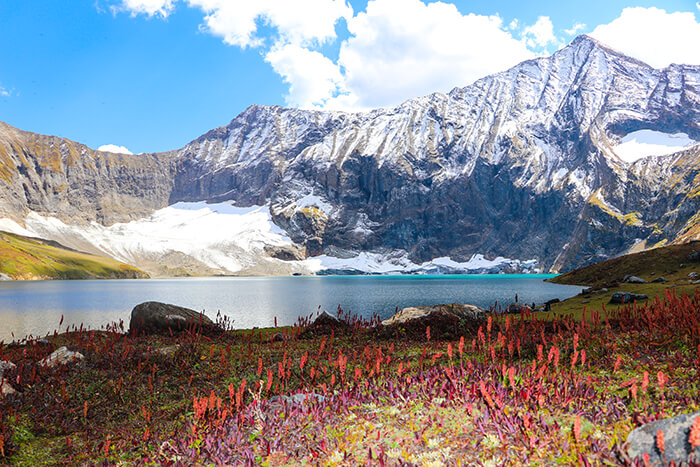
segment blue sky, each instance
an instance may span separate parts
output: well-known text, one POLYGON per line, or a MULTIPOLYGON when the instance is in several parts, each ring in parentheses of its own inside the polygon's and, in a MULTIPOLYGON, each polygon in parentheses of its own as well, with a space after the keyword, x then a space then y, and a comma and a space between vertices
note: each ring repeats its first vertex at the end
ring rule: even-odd
POLYGON ((700 7, 695 1, 639 2, 632 4, 613 1, 564 2, 548 1, 529 2, 496 0, 490 2, 398 0, 347 1, 341 0, 75 0, 60 3, 54 0, 0 0, 0 120, 22 129, 67 137, 95 148, 111 143, 138 153, 178 148, 210 129, 226 124, 249 104, 273 104, 309 108, 355 110, 394 105, 406 99, 467 84, 484 75, 502 70, 528 58, 553 52, 581 33, 588 33, 618 49, 660 68, 674 62, 700 65, 700 7))

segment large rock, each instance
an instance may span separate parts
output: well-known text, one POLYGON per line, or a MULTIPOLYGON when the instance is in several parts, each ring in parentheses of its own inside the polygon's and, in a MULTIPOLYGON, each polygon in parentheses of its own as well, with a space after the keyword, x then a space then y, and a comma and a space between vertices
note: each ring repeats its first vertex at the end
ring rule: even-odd
MULTIPOLYGON (((627 438, 629 458, 637 459, 645 453, 649 455, 650 465, 669 465, 671 461, 679 465, 686 465, 692 452, 692 447, 688 441, 690 429, 696 418, 700 416, 700 411, 693 413, 680 415, 672 418, 660 420, 644 425, 632 431, 627 438), (662 457, 658 449, 656 440, 658 430, 663 432, 665 449, 662 457)), ((700 462, 700 447, 696 447, 693 452, 695 462, 700 462)))
POLYGON ((324 310, 321 314, 317 316, 315 320, 301 333, 300 337, 305 337, 320 334, 329 334, 333 332, 342 332, 347 330, 351 327, 349 323, 334 316, 324 310))
POLYGON ((697 250, 688 255, 687 260, 693 262, 700 262, 700 250, 697 250))
POLYGON ((612 295, 610 301, 611 304, 622 304, 631 303, 637 301, 647 300, 649 297, 645 294, 636 294, 624 292, 617 292, 612 295))
POLYGON ((643 284, 647 283, 647 281, 637 276, 631 275, 627 275, 623 278, 623 282, 630 283, 639 284, 643 284))
POLYGON ((78 352, 69 350, 67 347, 63 346, 58 349, 48 356, 40 361, 38 365, 51 368, 60 365, 65 365, 82 361, 86 357, 78 352))
POLYGON ((448 336, 457 334, 465 327, 481 324, 485 320, 487 311, 477 306, 466 304, 453 303, 431 306, 408 307, 401 310, 390 318, 381 323, 381 327, 388 332, 398 329, 404 329, 408 334, 424 335, 427 326, 430 326, 432 335, 448 336))
POLYGON ((511 314, 522 313, 522 312, 530 309, 531 308, 526 305, 518 303, 511 303, 506 307, 505 312, 509 314, 511 314))
POLYGON ((209 333, 220 332, 221 328, 215 324, 212 320, 202 313, 186 308, 174 305, 157 302, 144 302, 134 307, 131 313, 129 331, 133 334, 148 334, 159 333, 180 332, 191 329, 198 332, 209 333))

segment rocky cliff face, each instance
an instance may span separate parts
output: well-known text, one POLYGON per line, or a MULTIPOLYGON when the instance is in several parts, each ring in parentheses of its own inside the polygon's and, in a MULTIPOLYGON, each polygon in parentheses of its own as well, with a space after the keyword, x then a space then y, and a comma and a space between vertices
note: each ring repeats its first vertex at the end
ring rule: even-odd
POLYGON ((582 36, 552 56, 524 62, 511 69, 449 92, 411 100, 397 107, 362 113, 327 112, 252 106, 224 127, 213 130, 173 153, 124 157, 96 152, 64 140, 42 137, 38 149, 5 149, 0 160, 13 159, 0 182, 1 208, 11 215, 28 209, 57 214, 61 217, 81 216, 107 223, 137 217, 147 211, 180 201, 234 201, 239 205, 268 205, 274 222, 310 255, 351 256, 363 250, 388 255, 403 250, 414 264, 445 256, 466 262, 475 254, 537 260, 542 270, 566 270, 642 247, 698 237, 700 230, 700 147, 696 144, 675 153, 626 162, 617 156, 623 137, 643 129, 669 135, 680 133, 700 142, 700 67, 675 65, 660 71, 582 36), (61 149, 58 167, 40 168, 48 147, 61 149), (73 187, 73 196, 60 195, 61 186, 73 187), (78 209, 67 201, 79 198, 78 209))
POLYGON ((617 157, 614 149, 624 135, 644 128, 666 133, 682 132, 700 141, 700 67, 674 66, 660 71, 609 49, 584 35, 551 57, 532 60, 445 95, 435 94, 407 102, 395 108, 355 114, 293 110, 276 107, 252 106, 225 127, 210 132, 182 149, 174 197, 178 199, 236 199, 242 203, 271 203, 274 220, 314 253, 331 247, 349 250, 405 249, 418 262, 444 255, 463 260, 476 253, 517 258, 538 258, 546 269, 566 269, 622 253, 638 241, 671 241, 685 229, 698 208, 698 154, 697 146, 678 156, 646 158, 630 165, 617 157))
POLYGON ((175 153, 129 155, 95 151, 83 145, 66 139, 20 131, 0 121, 0 218, 5 217, 21 220, 30 212, 57 217, 67 222, 84 223, 91 221, 108 224, 141 218, 168 203, 173 184, 175 153))

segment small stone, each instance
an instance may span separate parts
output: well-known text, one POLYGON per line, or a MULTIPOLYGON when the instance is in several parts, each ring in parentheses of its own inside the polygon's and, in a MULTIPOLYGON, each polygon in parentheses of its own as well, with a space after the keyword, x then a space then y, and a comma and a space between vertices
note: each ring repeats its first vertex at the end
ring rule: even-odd
POLYGON ((298 404, 314 401, 318 402, 322 402, 326 400, 324 396, 314 393, 298 393, 300 394, 276 396, 270 399, 270 403, 275 403, 298 404))
POLYGON ((653 283, 662 283, 666 281, 664 277, 662 276, 659 277, 651 281, 653 283))
POLYGON ((278 332, 278 333, 275 334, 272 339, 273 342, 281 342, 285 340, 284 336, 283 334, 278 332))
POLYGON ((691 262, 700 262, 700 250, 697 250, 688 255, 687 259, 691 262))
POLYGON ((680 415, 675 417, 655 421, 642 426, 632 431, 627 437, 628 449, 628 456, 632 459, 638 459, 645 453, 649 454, 650 465, 669 465, 672 461, 679 465, 685 465, 692 452, 696 459, 700 460, 700 447, 696 447, 693 452, 688 440, 691 427, 696 418, 700 416, 700 411, 693 413, 680 415), (663 431, 665 448, 662 458, 656 443, 656 436, 658 431, 663 431))
POLYGON ((39 362, 39 365, 50 368, 59 365, 64 365, 81 361, 86 357, 78 352, 70 351, 67 347, 63 346, 56 350, 50 355, 39 362))
POLYGON ((10 384, 8 380, 4 378, 0 378, 0 397, 3 397, 7 395, 16 394, 17 392, 10 384))
POLYGON ((175 344, 175 345, 168 346, 154 350, 154 351, 150 352, 150 355, 156 355, 169 357, 173 355, 179 350, 181 346, 179 344, 175 344))
POLYGON ((696 280, 700 279, 700 274, 696 272, 691 272, 688 274, 688 278, 692 280, 696 280))
POLYGON ((15 364, 11 362, 6 360, 2 360, 1 362, 0 360, 0 378, 3 377, 4 373, 14 369, 17 368, 15 364))

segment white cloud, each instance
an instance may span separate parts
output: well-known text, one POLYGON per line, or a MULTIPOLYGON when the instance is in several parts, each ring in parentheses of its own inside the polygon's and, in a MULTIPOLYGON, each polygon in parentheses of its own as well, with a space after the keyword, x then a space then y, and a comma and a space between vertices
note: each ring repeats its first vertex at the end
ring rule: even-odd
POLYGON ((274 47, 265 55, 265 60, 272 65, 273 69, 289 84, 289 92, 286 98, 287 104, 304 108, 323 107, 340 93, 345 93, 344 84, 344 78, 336 64, 321 53, 307 49, 297 45, 287 44, 274 47))
MULTIPOLYGON (((337 109, 361 109, 395 105, 407 99, 438 91, 446 92, 457 86, 465 86, 486 75, 503 70, 534 56, 524 41, 513 37, 499 17, 460 13, 454 4, 439 1, 427 4, 420 0, 369 0, 365 11, 355 15, 345 0, 256 0, 179 0, 204 12, 202 30, 219 37, 227 44, 243 48, 259 47, 267 61, 289 86, 286 102, 291 106, 337 109), (338 59, 333 60, 319 52, 318 45, 337 39, 335 25, 341 18, 345 19, 350 36, 341 44, 338 59), (274 32, 265 38, 259 28, 262 24, 274 32)), ((121 0, 133 14, 159 14, 164 18, 178 0, 150 0, 148 9, 142 6, 147 0, 121 0)), ((555 41, 549 17, 543 17, 527 29, 527 38, 535 44, 547 45, 555 41)), ((519 25, 516 19, 511 25, 515 28, 519 25)))
POLYGON ((133 153, 123 146, 120 146, 112 144, 106 144, 108 145, 103 145, 97 148, 98 151, 100 151, 116 153, 132 155, 133 153))
POLYGON ((8 97, 11 95, 11 91, 6 89, 6 88, 1 85, 0 86, 0 96, 4 97, 8 97))
POLYGON ((122 0, 122 8, 132 13, 132 15, 143 14, 150 16, 160 15, 161 17, 166 18, 172 11, 174 9, 174 5, 177 0, 122 0))
POLYGON ((344 71, 345 87, 355 98, 357 108, 395 105, 406 99, 438 91, 447 91, 457 86, 464 86, 488 74, 500 71, 533 56, 526 46, 502 29, 502 21, 498 16, 462 15, 453 4, 438 2, 426 4, 419 0, 370 0, 365 12, 359 13, 347 22, 351 36, 341 46, 338 63, 344 71))
POLYGON ((540 16, 534 24, 525 28, 523 32, 523 36, 525 39, 528 46, 532 48, 539 47, 545 47, 551 43, 555 43, 556 39, 554 32, 553 24, 551 20, 548 16, 540 16))
POLYGON ((586 24, 581 23, 577 23, 573 25, 571 29, 567 29, 563 31, 568 35, 574 35, 583 30, 586 28, 586 24))
MULTIPOLYGON (((226 44, 242 47, 257 47, 264 44, 264 39, 257 36, 259 24, 266 25, 276 29, 279 36, 277 40, 297 44, 322 43, 336 37, 335 24, 339 18, 352 17, 353 13, 352 7, 343 0, 255 0, 181 0, 191 7, 201 9, 205 15, 201 29, 222 38, 226 44)), ((165 18, 173 9, 178 0, 122 0, 121 8, 134 14, 159 15, 165 18)))
POLYGON ((674 63, 691 64, 695 65, 700 64, 700 24, 696 20, 693 12, 679 12, 667 13, 664 9, 654 8, 630 7, 623 10, 620 16, 610 23, 596 27, 591 36, 621 52, 641 60, 657 68, 662 68, 674 63))

